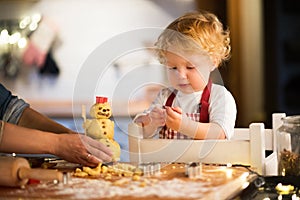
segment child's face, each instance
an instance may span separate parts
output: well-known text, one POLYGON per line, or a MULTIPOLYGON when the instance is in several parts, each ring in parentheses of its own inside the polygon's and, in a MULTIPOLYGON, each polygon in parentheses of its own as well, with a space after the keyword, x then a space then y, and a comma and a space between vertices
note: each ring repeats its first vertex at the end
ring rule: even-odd
POLYGON ((170 84, 176 89, 184 93, 189 94, 194 92, 203 90, 206 85, 208 81, 211 70, 213 65, 209 57, 209 56, 201 54, 187 54, 183 55, 183 54, 179 55, 171 52, 166 52, 165 57, 166 58, 167 72, 170 84))

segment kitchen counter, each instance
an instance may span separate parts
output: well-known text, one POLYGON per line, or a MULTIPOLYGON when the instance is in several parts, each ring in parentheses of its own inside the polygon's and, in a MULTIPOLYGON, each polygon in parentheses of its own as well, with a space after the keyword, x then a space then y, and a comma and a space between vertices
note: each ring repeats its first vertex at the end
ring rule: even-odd
MULTIPOLYGON (((201 175, 196 178, 187 177, 186 172, 185 164, 181 163, 160 163, 160 170, 153 170, 155 167, 151 169, 151 163, 142 165, 150 170, 138 179, 128 176, 121 175, 117 173, 108 177, 109 173, 104 173, 95 176, 81 177, 74 176, 75 168, 83 169, 78 165, 59 160, 57 160, 57 164, 54 168, 60 171, 69 172, 70 176, 69 180, 67 184, 48 182, 41 182, 33 181, 21 188, 0 186, 0 199, 18 200, 33 199, 46 199, 44 200, 67 199, 81 200, 88 199, 97 199, 101 200, 108 199, 137 200, 160 199, 169 200, 216 199, 220 200, 224 199, 241 200, 257 200, 268 199, 272 200, 283 199, 299 199, 300 195, 300 176, 286 177, 275 176, 263 177, 258 177, 254 174, 248 174, 249 171, 243 167, 229 167, 213 165, 203 165, 201 169, 201 175), (277 185, 287 186, 294 189, 288 191, 279 191, 277 185)), ((35 166, 42 162, 40 157, 34 162, 31 157, 31 163, 35 166)), ((126 165, 137 166, 135 163, 123 163, 126 165)), ((118 162, 115 166, 119 164, 124 164, 118 162)))
MULTIPOLYGON (((188 200, 195 199, 232 199, 244 188, 247 183, 255 178, 254 174, 249 174, 248 170, 242 167, 229 167, 210 165, 205 165, 201 166, 201 175, 196 177, 186 177, 187 165, 182 163, 159 163, 159 168, 153 167, 153 163, 144 164, 144 175, 137 179, 132 176, 124 175, 128 170, 127 163, 125 163, 124 171, 118 172, 114 170, 96 175, 85 177, 78 177, 72 176, 67 184, 47 182, 31 184, 27 184, 24 188, 18 188, 0 187, 0 199, 81 199, 142 199, 146 200, 151 199, 167 199, 171 200, 182 199, 188 200)), ((66 171, 61 165, 56 169, 66 171)), ((123 166, 121 162, 114 165, 117 166, 123 166)), ((67 170, 74 172, 75 168, 67 170)), ((138 166, 132 163, 131 166, 138 166)), ((116 167, 113 169, 120 169, 116 167)), ((154 166, 157 166, 157 162, 154 166)))

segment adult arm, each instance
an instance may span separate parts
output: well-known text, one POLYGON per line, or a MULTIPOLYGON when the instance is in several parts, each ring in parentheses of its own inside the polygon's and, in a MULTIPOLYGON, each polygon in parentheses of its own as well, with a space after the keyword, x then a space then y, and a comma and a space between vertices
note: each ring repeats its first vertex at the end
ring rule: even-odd
POLYGON ((46 131, 54 133, 74 133, 73 131, 56 122, 55 121, 40 113, 29 107, 26 107, 21 115, 20 119, 19 120, 18 125, 24 127, 33 129, 37 129, 42 131, 46 131))
POLYGON ((79 134, 58 134, 22 127, 9 123, 5 123, 1 121, 2 127, 2 139, 0 142, 0 151, 8 153, 14 152, 14 153, 47 154, 52 154, 57 156, 70 162, 77 163, 90 166, 96 166, 100 162, 107 162, 111 161, 112 152, 105 145, 86 136, 79 134), (94 156, 87 157, 88 154, 92 154, 94 156))

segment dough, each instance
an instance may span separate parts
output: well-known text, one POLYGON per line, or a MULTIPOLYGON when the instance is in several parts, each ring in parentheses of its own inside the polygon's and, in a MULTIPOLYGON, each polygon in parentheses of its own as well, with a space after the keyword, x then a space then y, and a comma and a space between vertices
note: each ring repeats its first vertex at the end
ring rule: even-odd
POLYGON ((104 144, 109 148, 112 150, 113 154, 113 161, 119 161, 120 159, 121 149, 119 144, 115 141, 111 139, 100 139, 99 141, 104 144))

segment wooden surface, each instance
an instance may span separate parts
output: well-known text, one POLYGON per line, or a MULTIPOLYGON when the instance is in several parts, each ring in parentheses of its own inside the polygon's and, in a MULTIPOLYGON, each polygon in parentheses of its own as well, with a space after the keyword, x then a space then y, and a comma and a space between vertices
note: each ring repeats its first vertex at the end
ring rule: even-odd
MULTIPOLYGON (((246 169, 242 167, 234 168, 230 168, 221 166, 203 165, 201 175, 196 179, 188 178, 185 174, 186 169, 184 164, 172 164, 162 163, 160 172, 150 175, 141 176, 139 180, 134 180, 130 177, 117 176, 109 180, 105 180, 106 175, 95 176, 86 178, 72 177, 67 184, 55 184, 51 182, 44 182, 37 184, 29 184, 22 188, 0 187, 0 199, 76 199, 145 199, 168 199, 172 200, 179 199, 224 199, 232 197, 242 190, 244 185, 249 181, 253 180, 254 176, 250 175, 246 169)), ((75 169, 69 169, 70 172, 75 169)))

